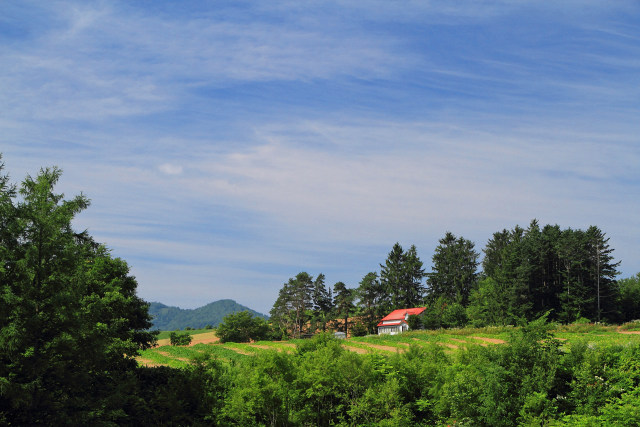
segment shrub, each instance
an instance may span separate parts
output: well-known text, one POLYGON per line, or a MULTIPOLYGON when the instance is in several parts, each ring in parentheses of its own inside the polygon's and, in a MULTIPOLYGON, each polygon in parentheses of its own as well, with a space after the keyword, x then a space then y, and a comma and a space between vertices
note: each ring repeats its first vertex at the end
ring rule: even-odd
POLYGON ((226 315, 222 322, 218 327, 216 333, 222 343, 227 342, 248 342, 252 340, 256 341, 266 339, 269 333, 269 326, 265 320, 259 317, 252 316, 248 311, 244 311, 226 315))
POLYGON ((351 331, 351 335, 355 337, 359 337, 366 336, 368 331, 367 330, 366 326, 362 323, 361 322, 357 322, 352 326, 351 331))
POLYGON ((183 333, 171 332, 170 337, 170 342, 172 346, 181 346, 188 345, 190 344, 192 340, 192 336, 188 333, 183 333))

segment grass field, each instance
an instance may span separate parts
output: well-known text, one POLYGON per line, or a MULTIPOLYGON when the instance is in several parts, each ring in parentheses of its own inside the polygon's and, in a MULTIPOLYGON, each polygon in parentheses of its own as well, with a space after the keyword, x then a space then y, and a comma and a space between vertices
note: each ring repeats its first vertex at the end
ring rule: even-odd
POLYGON ((176 332, 180 333, 187 332, 191 335, 196 335, 205 333, 209 333, 213 331, 212 329, 195 329, 197 330, 179 331, 160 331, 157 337, 158 340, 169 339, 170 335, 172 332, 176 332))
MULTIPOLYGON (((487 328, 470 328, 429 331, 414 331, 395 336, 386 335, 349 338, 342 343, 346 349, 357 353, 378 352, 385 354, 406 351, 410 345, 424 346, 433 343, 443 346, 445 351, 453 353, 469 346, 505 345, 514 327, 489 327, 487 328)), ((143 351, 138 358, 139 363, 148 366, 164 365, 174 367, 186 367, 197 354, 207 353, 223 361, 230 362, 253 356, 261 352, 270 351, 293 352, 296 344, 305 340, 295 340, 273 342, 269 341, 261 341, 253 343, 219 343, 211 330, 204 329, 188 331, 194 337, 192 345, 183 347, 170 346, 168 340, 169 332, 160 333, 159 346, 143 351)), ((629 343, 640 343, 640 331, 637 325, 609 326, 586 324, 558 326, 553 332, 555 337, 562 341, 563 346, 576 341, 584 341, 593 345, 623 345, 629 343)))

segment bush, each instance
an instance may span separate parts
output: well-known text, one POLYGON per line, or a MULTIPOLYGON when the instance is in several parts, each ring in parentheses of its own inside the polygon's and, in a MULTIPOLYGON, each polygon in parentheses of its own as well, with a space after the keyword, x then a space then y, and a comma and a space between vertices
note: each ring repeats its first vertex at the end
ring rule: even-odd
POLYGON ((362 323, 361 322, 357 322, 352 326, 351 331, 351 335, 354 337, 359 337, 366 336, 368 331, 367 330, 366 326, 362 323))
POLYGON ((172 346, 183 346, 188 345, 190 344, 192 340, 192 336, 188 333, 183 333, 171 332, 170 337, 170 342, 172 346))
POLYGON ((243 311, 226 315, 222 322, 217 328, 216 333, 222 343, 229 342, 248 342, 252 340, 256 341, 266 339, 269 334, 270 327, 265 320, 259 317, 254 317, 247 311, 243 311))

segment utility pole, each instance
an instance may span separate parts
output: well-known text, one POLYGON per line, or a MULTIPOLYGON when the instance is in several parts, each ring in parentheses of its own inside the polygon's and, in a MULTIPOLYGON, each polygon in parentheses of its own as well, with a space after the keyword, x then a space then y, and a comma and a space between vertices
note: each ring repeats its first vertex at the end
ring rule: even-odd
POLYGON ((600 276, 599 272, 600 268, 599 245, 599 243, 596 244, 597 270, 597 313, 598 323, 600 323, 601 310, 600 309, 600 276))

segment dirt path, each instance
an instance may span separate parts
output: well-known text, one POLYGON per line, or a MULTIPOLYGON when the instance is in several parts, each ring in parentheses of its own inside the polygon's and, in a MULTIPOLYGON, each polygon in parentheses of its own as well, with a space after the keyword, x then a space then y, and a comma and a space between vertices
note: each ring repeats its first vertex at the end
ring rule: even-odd
POLYGON ((163 366, 163 365, 144 358, 138 357, 136 359, 139 365, 145 366, 148 367, 152 367, 163 366))
POLYGON ((617 327, 615 331, 621 334, 637 335, 640 334, 640 331, 624 331, 619 328, 621 327, 617 327))
POLYGON ((369 352, 369 350, 357 347, 352 347, 346 344, 344 344, 343 347, 348 350, 359 354, 365 354, 369 352))
POLYGON ((452 349, 458 349, 459 347, 457 345, 448 343, 439 342, 436 344, 443 346, 445 346, 452 349))
MULTIPOLYGON (((254 348, 265 350, 274 350, 280 352, 290 352, 292 346, 289 345, 284 346, 287 348, 273 346, 262 344, 247 344, 250 346, 254 348)), ((294 349, 296 345, 293 345, 294 349)))
POLYGON ((296 348, 296 344, 291 343, 283 341, 275 341, 279 344, 288 347, 292 348, 296 348))
POLYGON ((190 360, 189 358, 179 357, 174 356, 169 353, 170 352, 158 351, 157 353, 162 355, 166 357, 178 360, 185 362, 189 362, 190 360))
POLYGON ((228 346, 228 345, 224 347, 235 352, 239 354, 250 356, 254 356, 256 353, 238 348, 236 347, 228 346))
POLYGON ((157 343, 155 347, 165 346, 170 345, 170 339, 168 338, 166 339, 162 339, 157 341, 157 343))
POLYGON ((200 343, 209 344, 215 343, 219 341, 219 337, 215 336, 215 332, 206 332, 208 333, 197 334, 192 336, 192 340, 190 344, 190 346, 192 346, 200 343))
POLYGON ((492 338, 481 337, 475 336, 470 337, 472 338, 483 341, 488 343, 497 344, 504 344, 507 342, 505 341, 500 339, 492 338))
MULTIPOLYGON (((402 349, 390 346, 381 345, 362 342, 358 342, 358 344, 367 346, 372 348, 375 349, 392 352, 402 351, 402 349)), ((345 343, 346 346, 349 343, 345 343)))
MULTIPOLYGON (((193 346, 200 343, 209 344, 215 343, 219 341, 219 338, 215 334, 215 332, 208 332, 204 333, 192 335, 192 340, 189 346, 193 346)), ((170 345, 170 338, 164 338, 166 339, 161 339, 157 341, 156 347, 165 346, 170 345)))

